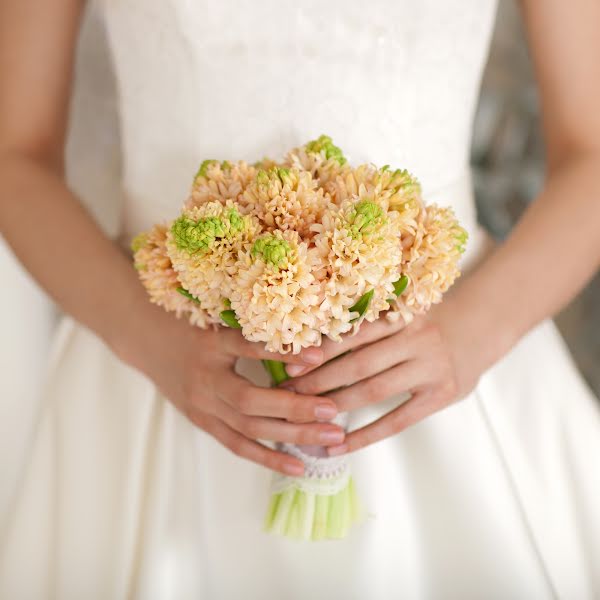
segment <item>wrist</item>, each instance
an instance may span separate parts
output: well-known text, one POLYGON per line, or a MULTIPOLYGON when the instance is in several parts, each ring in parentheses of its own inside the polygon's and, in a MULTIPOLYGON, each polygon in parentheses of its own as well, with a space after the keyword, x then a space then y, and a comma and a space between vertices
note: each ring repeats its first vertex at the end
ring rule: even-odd
POLYGON ((450 346, 457 363, 469 362, 469 369, 479 376, 505 355, 521 336, 515 321, 510 318, 514 313, 500 302, 487 297, 485 290, 477 286, 475 281, 464 280, 436 307, 433 314, 450 346))
POLYGON ((131 366, 140 370, 145 371, 144 359, 150 349, 156 348, 160 340, 156 339, 157 332, 164 329, 161 324, 165 318, 172 319, 172 315, 165 313, 162 309, 151 303, 139 282, 134 281, 130 293, 122 296, 117 313, 113 316, 111 329, 105 337, 106 342, 119 359, 131 366))

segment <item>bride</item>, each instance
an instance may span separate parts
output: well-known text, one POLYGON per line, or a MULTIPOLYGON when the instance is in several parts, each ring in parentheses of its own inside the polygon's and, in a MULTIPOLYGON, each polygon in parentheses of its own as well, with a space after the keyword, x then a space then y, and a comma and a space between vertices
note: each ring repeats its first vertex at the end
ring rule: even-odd
MULTIPOLYGON (((600 263, 600 72, 599 3, 523 0, 522 7, 542 98, 548 169, 544 189, 505 243, 492 249, 476 221, 468 164, 471 121, 495 10, 494 0, 375 0, 371 2, 263 0, 252 2, 180 2, 173 0, 104 0, 91 7, 106 29, 117 84, 114 96, 102 82, 105 72, 88 60, 82 149, 96 147, 99 162, 85 165, 83 198, 99 213, 111 199, 103 179, 113 161, 121 160, 119 232, 109 236, 82 205, 64 176, 82 166, 81 155, 64 158, 77 37, 85 6, 79 0, 1 2, 0 7, 0 229, 17 259, 64 312, 53 338, 49 364, 38 396, 16 403, 40 376, 34 367, 42 339, 39 299, 30 290, 16 306, 5 304, 6 332, 2 400, 10 414, 0 461, 3 476, 0 510, 0 597, 13 599, 230 598, 592 599, 600 596, 600 420, 596 401, 585 387, 550 319, 583 287, 600 263), (404 327, 380 320, 339 345, 329 343, 283 358, 294 378, 286 391, 262 388, 257 360, 269 355, 234 332, 198 331, 148 302, 125 249, 135 233, 176 214, 200 160, 275 156, 322 133, 330 134, 352 160, 410 168, 421 180, 426 200, 452 205, 471 236, 461 280, 435 312, 404 327), (331 455, 348 454, 370 518, 341 542, 298 543, 261 532, 271 470, 299 476, 303 464, 258 440, 327 445, 331 455), (101 125, 99 107, 112 108, 118 119, 119 139, 101 125), (338 410, 351 411, 350 434, 330 422, 338 410), (350 348, 355 350, 329 365, 327 361, 350 348), (120 139, 118 155, 105 140, 120 139), (8 427, 21 418, 32 427, 8 427), (21 362, 7 359, 24 348, 21 362)), ((4 287, 21 285, 11 266, 5 268, 4 287)))

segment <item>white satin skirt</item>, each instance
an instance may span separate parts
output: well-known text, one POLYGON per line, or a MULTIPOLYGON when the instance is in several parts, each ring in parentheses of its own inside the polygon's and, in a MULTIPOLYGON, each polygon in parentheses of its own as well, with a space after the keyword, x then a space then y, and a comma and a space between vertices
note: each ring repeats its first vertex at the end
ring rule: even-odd
MULTIPOLYGON (((600 596, 600 418, 597 401, 586 388, 552 322, 543 322, 484 376, 470 397, 396 436, 351 455, 355 483, 370 516, 343 541, 297 542, 270 536, 261 530, 272 474, 255 464, 239 459, 181 416, 145 377, 119 361, 97 337, 71 319, 63 317, 54 340, 49 370, 38 402, 10 402, 27 381, 4 382, 3 404, 10 404, 12 423, 30 423, 4 438, 0 462, 3 479, 0 543, 0 597, 12 600, 106 600, 131 598, 145 600, 257 600, 524 599, 590 600, 600 596)), ((377 418, 399 400, 352 414, 352 428, 377 418)), ((258 379, 262 367, 246 363, 241 370, 258 379)))

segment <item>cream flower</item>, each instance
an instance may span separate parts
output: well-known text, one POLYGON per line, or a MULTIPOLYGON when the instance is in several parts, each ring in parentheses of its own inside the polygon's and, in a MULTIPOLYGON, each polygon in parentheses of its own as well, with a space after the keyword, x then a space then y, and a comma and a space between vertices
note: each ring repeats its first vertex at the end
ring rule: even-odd
POLYGON ((339 174, 325 185, 326 190, 337 204, 364 195, 376 195, 381 202, 386 201, 390 210, 395 210, 410 218, 414 219, 423 205, 420 184, 408 171, 397 169, 391 171, 387 165, 379 169, 374 164, 364 164, 354 168, 349 167, 341 170, 339 174))
POLYGON ((237 275, 232 284, 231 304, 245 338, 252 341, 265 343, 268 350, 284 353, 291 351, 296 354, 304 347, 319 345, 321 340, 320 328, 324 317, 319 308, 321 300, 321 286, 313 274, 314 262, 318 258, 314 252, 310 252, 306 243, 301 241, 297 232, 275 230, 256 239, 253 245, 240 253, 236 269, 237 275))
POLYGON ((340 334, 351 329, 354 323, 356 329, 363 319, 357 319, 358 314, 350 309, 367 292, 374 292, 363 318, 373 322, 381 312, 389 307, 388 299, 393 293, 393 283, 398 279, 402 255, 399 241, 401 232, 399 214, 394 211, 386 211, 375 199, 364 199, 357 202, 346 201, 340 206, 326 212, 321 223, 313 225, 315 248, 321 260, 321 272, 316 272, 316 276, 324 282, 324 299, 321 305, 323 312, 331 317, 324 325, 323 333, 335 339, 339 339, 340 334))
POLYGON ((131 247, 134 254, 134 263, 140 278, 150 297, 151 302, 163 307, 167 311, 175 313, 178 318, 185 316, 189 318, 192 323, 203 328, 207 326, 209 321, 207 313, 201 308, 199 303, 184 290, 175 270, 167 253, 166 244, 168 225, 157 224, 150 231, 140 234, 134 238, 131 247))
POLYGON ((388 200, 390 209, 403 213, 411 214, 414 219, 423 205, 420 182, 406 170, 402 169, 391 170, 387 165, 376 171, 373 182, 376 187, 377 192, 383 194, 388 200))
POLYGON ((401 270, 410 280, 405 292, 391 305, 408 322, 413 315, 425 312, 434 304, 442 301, 442 296, 460 275, 458 262, 465 249, 468 234, 459 224, 451 208, 441 208, 435 205, 430 205, 422 210, 418 219, 418 227, 414 238, 405 245, 401 270))
POLYGON ((265 343, 270 350, 299 352, 302 347, 320 344, 322 334, 338 340, 343 333, 357 330, 363 319, 373 321, 385 310, 389 319, 402 317, 406 321, 436 303, 459 275, 458 260, 466 242, 466 232, 459 226, 451 210, 424 206, 418 181, 408 171, 366 164, 352 167, 329 136, 322 136, 288 153, 282 163, 266 158, 251 166, 243 162, 203 161, 180 217, 169 228, 158 226, 137 240, 136 265, 153 301, 203 327, 227 317, 226 324, 240 326, 246 339, 265 343))
POLYGON ((237 273, 238 254, 250 245, 261 230, 256 219, 250 215, 242 215, 237 204, 230 200, 222 204, 218 202, 210 202, 187 210, 174 222, 167 236, 167 250, 179 279, 186 290, 199 300, 203 309, 207 311, 215 322, 220 322, 219 314, 223 310, 231 292, 232 279, 237 273))
POLYGON ((208 202, 216 201, 224 203, 228 200, 239 200, 242 193, 256 176, 257 169, 243 161, 233 162, 225 161, 221 162, 214 160, 205 160, 201 165, 195 177, 190 196, 183 207, 188 210, 194 207, 198 207, 208 202))
POLYGON ((267 231, 282 230, 296 230, 303 239, 311 236, 310 226, 314 223, 319 221, 324 211, 330 203, 309 172, 294 168, 274 167, 268 170, 259 170, 254 181, 248 186, 243 195, 242 200, 245 210, 255 215, 267 231))
POLYGON ((336 176, 324 183, 324 187, 335 203, 339 205, 346 201, 350 201, 362 196, 377 194, 381 196, 376 188, 375 179, 377 170, 375 166, 370 164, 363 164, 355 168, 347 166, 339 170, 336 176))
POLYGON ((301 147, 295 148, 286 155, 283 166, 289 167, 309 172, 314 179, 318 180, 320 186, 326 190, 325 185, 329 181, 334 179, 344 170, 348 168, 347 161, 340 148, 334 145, 332 140, 329 136, 321 135, 320 137, 312 141, 301 147))

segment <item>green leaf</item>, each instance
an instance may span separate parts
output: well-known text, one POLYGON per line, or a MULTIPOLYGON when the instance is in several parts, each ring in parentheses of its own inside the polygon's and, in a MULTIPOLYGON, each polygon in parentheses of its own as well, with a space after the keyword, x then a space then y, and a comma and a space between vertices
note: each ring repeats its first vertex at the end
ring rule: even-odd
POLYGON ((406 289, 409 283, 409 279, 407 275, 402 275, 397 281, 393 283, 394 288, 394 292, 398 298, 406 289))
POLYGON ((230 310, 225 310, 220 313, 220 318, 228 327, 240 329, 241 327, 238 321, 234 310, 228 309, 230 310))
POLYGON ((181 287, 177 287, 177 292, 194 302, 198 304, 200 304, 200 300, 194 296, 188 291, 185 288, 181 287))
POLYGON ((357 320, 364 315, 372 299, 374 294, 374 290, 369 290, 371 291, 365 293, 352 307, 349 308, 350 312, 358 312, 359 316, 351 320, 352 323, 357 320))

